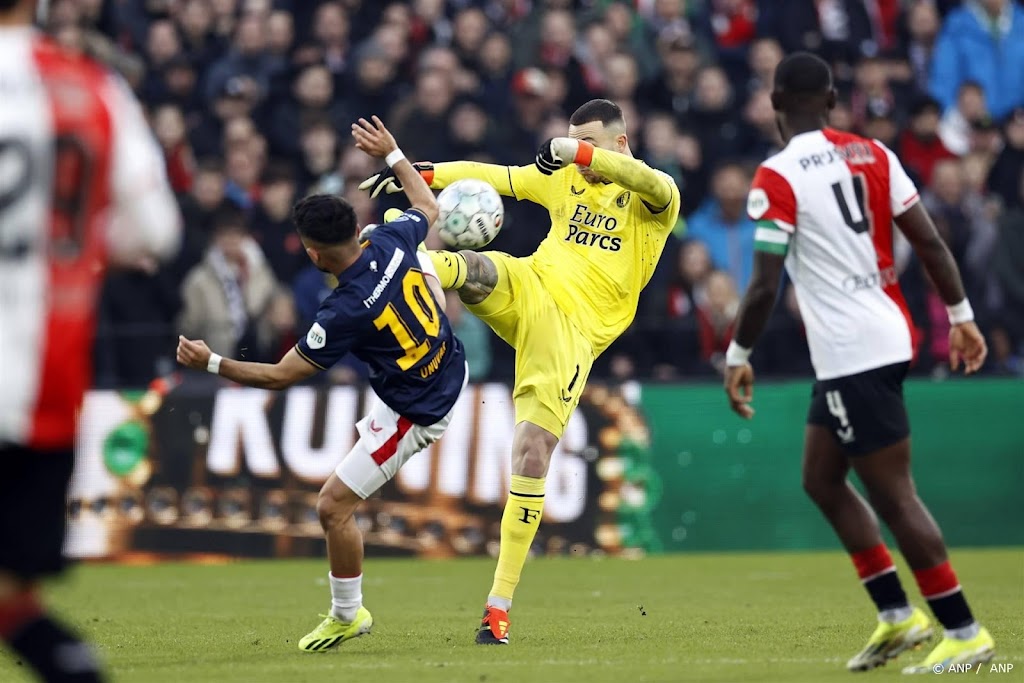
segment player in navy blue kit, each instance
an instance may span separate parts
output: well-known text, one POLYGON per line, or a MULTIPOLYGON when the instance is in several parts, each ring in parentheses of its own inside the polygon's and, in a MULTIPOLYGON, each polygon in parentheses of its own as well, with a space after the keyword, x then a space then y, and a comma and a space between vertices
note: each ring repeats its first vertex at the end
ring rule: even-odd
POLYGON ((409 458, 441 437, 450 421, 453 408, 467 380, 465 354, 444 313, 444 298, 429 258, 417 250, 439 213, 431 190, 397 147, 395 140, 376 116, 371 123, 363 119, 351 127, 358 148, 387 162, 401 182, 412 207, 399 218, 375 228, 367 241, 361 243, 354 210, 345 200, 332 195, 314 195, 299 201, 292 214, 309 259, 321 270, 336 275, 340 284, 323 302, 307 335, 277 364, 250 363, 220 357, 201 342, 180 337, 176 356, 183 365, 208 371, 247 386, 281 390, 328 368, 350 351, 370 367, 370 383, 380 400, 356 426, 360 438, 321 489, 316 507, 327 539, 333 607, 318 627, 298 641, 301 650, 320 653, 370 631, 373 616, 362 604, 362 536, 353 516, 358 505, 392 478, 409 458))

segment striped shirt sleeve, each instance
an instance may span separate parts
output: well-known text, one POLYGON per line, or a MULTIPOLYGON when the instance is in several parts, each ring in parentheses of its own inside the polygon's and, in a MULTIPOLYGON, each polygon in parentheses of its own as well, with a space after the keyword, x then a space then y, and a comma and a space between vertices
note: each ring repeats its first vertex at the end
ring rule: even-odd
POLYGON ((755 250, 774 254, 785 255, 792 235, 795 231, 797 211, 795 195, 789 183, 778 171, 760 165, 753 180, 747 203, 747 211, 750 218, 756 222, 755 241, 755 250))

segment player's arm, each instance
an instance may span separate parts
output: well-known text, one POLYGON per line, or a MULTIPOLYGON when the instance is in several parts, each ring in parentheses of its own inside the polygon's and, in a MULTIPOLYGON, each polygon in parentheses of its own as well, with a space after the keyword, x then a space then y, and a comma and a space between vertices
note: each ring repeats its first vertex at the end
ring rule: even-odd
POLYGON ((113 197, 113 205, 108 242, 111 261, 119 265, 136 265, 146 258, 165 260, 176 254, 180 241, 181 219, 176 200, 167 180, 164 159, 137 102, 125 83, 115 76, 110 76, 104 84, 104 93, 112 119, 114 135, 110 182, 113 197))
POLYGON ((426 219, 426 225, 422 226, 423 234, 417 242, 425 238, 427 229, 437 220, 439 213, 438 204, 427 182, 406 158, 398 146, 394 138, 377 116, 373 116, 371 123, 363 119, 352 125, 352 134, 359 149, 374 157, 384 159, 395 178, 405 193, 413 209, 423 214, 426 219))
POLYGON ((572 163, 588 167, 613 182, 637 194, 652 213, 659 214, 668 210, 673 203, 678 203, 679 190, 669 178, 637 160, 628 156, 599 148, 586 141, 567 137, 551 138, 542 144, 536 159, 536 168, 547 175, 572 163))
POLYGON ((759 249, 755 253, 752 277, 740 306, 733 337, 726 355, 725 388, 733 411, 745 418, 753 417, 754 411, 751 406, 754 375, 748 359, 753 348, 765 328, 774 308, 784 266, 784 256, 759 249))
POLYGON ((946 305, 950 324, 950 367, 956 371, 962 359, 967 374, 975 372, 983 365, 987 354, 987 347, 983 336, 974 321, 974 314, 966 295, 958 267, 951 253, 919 199, 918 191, 894 153, 878 142, 888 158, 890 183, 890 201, 892 214, 898 227, 911 244, 931 282, 946 305))
MULTIPOLYGON (((441 163, 417 162, 412 166, 432 189, 441 190, 458 180, 475 179, 489 184, 501 195, 520 200, 528 200, 547 207, 551 184, 548 179, 533 166, 507 166, 467 161, 454 161, 441 163)), ((392 194, 404 191, 404 183, 400 182, 393 170, 388 169, 372 176, 361 183, 359 188, 370 192, 372 197, 376 197, 382 191, 392 194)))
POLYGON ((974 314, 965 292, 958 267, 951 253, 922 204, 918 201, 911 208, 895 219, 899 228, 911 244, 924 269, 939 295, 946 305, 950 323, 950 367, 956 371, 962 359, 967 375, 981 368, 987 356, 987 346, 983 336, 974 321, 974 314))
POLYGON ((177 350, 177 361, 184 366, 217 374, 229 380, 246 386, 274 390, 283 390, 316 374, 320 369, 300 356, 296 348, 291 349, 282 360, 275 364, 248 362, 225 358, 213 353, 202 340, 190 340, 180 335, 177 350))
POLYGON ((797 208, 796 196, 789 182, 773 169, 761 166, 756 173, 748 196, 747 215, 756 222, 754 266, 751 280, 741 303, 735 326, 735 331, 726 354, 725 388, 732 410, 748 420, 755 413, 751 406, 754 375, 749 358, 772 313, 777 296, 790 240, 795 231, 797 208))

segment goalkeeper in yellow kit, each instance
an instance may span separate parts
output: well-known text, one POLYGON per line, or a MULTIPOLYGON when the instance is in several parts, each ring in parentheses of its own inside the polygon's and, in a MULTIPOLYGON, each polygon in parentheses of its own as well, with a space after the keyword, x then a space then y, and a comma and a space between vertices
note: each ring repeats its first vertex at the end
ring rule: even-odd
MULTIPOLYGON (((578 401, 595 359, 628 328, 634 318, 640 293, 651 277, 680 211, 680 193, 671 177, 632 158, 621 109, 609 100, 591 100, 571 116, 568 137, 550 139, 541 146, 534 165, 518 167, 462 162, 415 165, 433 189, 441 189, 458 179, 473 178, 487 182, 505 196, 532 201, 547 208, 551 217, 551 231, 532 256, 517 259, 501 252, 429 252, 444 289, 456 289, 465 305, 517 351, 513 396, 517 421, 512 447, 512 482, 501 524, 501 540, 497 569, 476 640, 478 644, 507 644, 512 596, 542 515, 546 477, 551 455, 578 401)), ((402 190, 394 178, 384 171, 360 185, 375 194, 402 190)))

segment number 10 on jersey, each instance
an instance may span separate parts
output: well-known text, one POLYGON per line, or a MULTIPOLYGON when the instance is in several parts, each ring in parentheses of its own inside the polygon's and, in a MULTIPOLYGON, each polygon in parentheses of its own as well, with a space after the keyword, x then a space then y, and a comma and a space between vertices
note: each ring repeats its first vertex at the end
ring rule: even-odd
POLYGON ((422 339, 416 335, 403 316, 394 302, 389 302, 386 308, 373 322, 378 330, 389 329, 405 353, 396 361, 401 370, 408 370, 425 357, 432 347, 431 340, 436 339, 440 331, 440 316, 421 270, 408 270, 402 280, 403 300, 408 310, 422 326, 424 333, 422 339))

